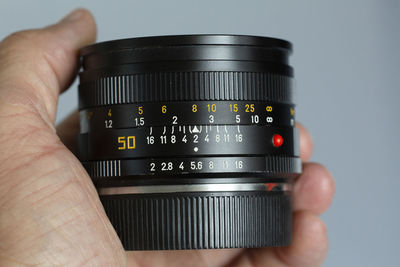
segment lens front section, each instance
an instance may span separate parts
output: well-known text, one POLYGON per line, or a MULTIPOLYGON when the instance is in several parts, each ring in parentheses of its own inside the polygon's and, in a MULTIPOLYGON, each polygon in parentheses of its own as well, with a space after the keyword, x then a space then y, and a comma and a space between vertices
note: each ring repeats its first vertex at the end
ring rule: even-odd
POLYGON ((283 40, 258 37, 222 35, 200 35, 138 38, 103 43, 85 48, 82 52, 84 69, 80 74, 79 92, 81 131, 79 138, 79 157, 97 188, 105 209, 126 250, 190 249, 277 246, 289 245, 291 239, 291 182, 301 171, 298 131, 294 128, 295 114, 292 98, 292 70, 287 64, 291 46, 283 40))

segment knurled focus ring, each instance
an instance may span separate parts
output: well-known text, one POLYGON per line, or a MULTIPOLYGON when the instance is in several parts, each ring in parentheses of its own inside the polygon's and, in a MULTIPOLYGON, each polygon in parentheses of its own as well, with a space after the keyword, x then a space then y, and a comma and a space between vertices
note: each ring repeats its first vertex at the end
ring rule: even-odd
POLYGON ((102 202, 107 214, 126 250, 154 250, 177 249, 205 249, 250 247, 283 246, 289 245, 291 241, 292 216, 290 195, 286 192, 209 192, 205 193, 195 192, 193 193, 158 194, 116 195, 100 196, 102 202))
POLYGON ((143 73, 124 75, 107 76, 81 82, 79 89, 79 109, 108 105, 149 102, 172 101, 233 100, 243 100, 266 101, 285 103, 293 103, 292 88, 293 77, 264 72, 212 71, 195 71, 193 72, 163 72, 143 73))

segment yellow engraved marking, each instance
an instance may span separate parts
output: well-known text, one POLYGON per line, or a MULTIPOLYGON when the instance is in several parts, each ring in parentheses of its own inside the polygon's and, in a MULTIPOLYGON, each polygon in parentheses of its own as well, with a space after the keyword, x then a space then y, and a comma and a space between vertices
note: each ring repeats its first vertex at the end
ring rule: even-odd
POLYGON ((135 149, 136 145, 135 138, 135 136, 126 136, 128 137, 123 136, 119 136, 118 139, 118 143, 121 145, 117 148, 120 150, 131 149, 135 149))
POLYGON ((112 115, 112 111, 113 110, 109 109, 107 114, 110 118, 112 115))
POLYGON ((117 148, 120 150, 125 150, 126 148, 126 143, 125 136, 122 136, 118 137, 118 143, 122 145, 117 148))
POLYGON ((295 112, 294 108, 290 108, 290 113, 292 116, 296 113, 295 112))
POLYGON ((135 136, 128 136, 127 139, 127 145, 128 149, 135 149, 136 145, 135 138, 135 136))
POLYGON ((266 106, 266 111, 268 112, 272 112, 273 108, 272 106, 266 106))
POLYGON ((230 104, 229 107, 230 105, 230 112, 236 112, 234 113, 238 112, 238 104, 232 104, 234 105, 230 104))
POLYGON ((193 113, 197 112, 197 106, 198 105, 194 104, 192 106, 192 112, 195 112, 193 113))
POLYGON ((248 113, 250 112, 254 112, 255 110, 254 104, 246 104, 245 107, 245 112, 248 113))
POLYGON ((139 106, 138 109, 138 114, 141 115, 143 114, 143 106, 139 106))
POLYGON ((207 106, 208 108, 208 112, 216 112, 216 104, 210 104, 212 105, 208 104, 207 106))

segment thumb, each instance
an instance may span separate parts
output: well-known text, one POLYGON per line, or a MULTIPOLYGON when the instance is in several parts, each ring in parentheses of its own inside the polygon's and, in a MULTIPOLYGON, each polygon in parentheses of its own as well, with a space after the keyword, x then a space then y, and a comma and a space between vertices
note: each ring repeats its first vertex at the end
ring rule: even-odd
POLYGON ((32 110, 39 112, 41 116, 48 124, 52 125, 55 121, 57 106, 57 102, 59 93, 68 87, 76 75, 78 68, 78 49, 95 41, 96 33, 96 26, 93 18, 87 10, 81 9, 77 9, 68 15, 58 23, 42 29, 28 30, 15 33, 10 35, 0 43, 0 104, 7 103, 23 105, 32 110))
POLYGON ((69 85, 77 71, 79 48, 94 41, 95 37, 95 22, 87 10, 77 10, 56 24, 43 29, 23 31, 11 35, 0 43, 0 210, 0 266, 28 265, 33 266, 124 266, 125 254, 116 234, 107 218, 92 182, 81 164, 61 143, 54 130, 58 94, 69 85))

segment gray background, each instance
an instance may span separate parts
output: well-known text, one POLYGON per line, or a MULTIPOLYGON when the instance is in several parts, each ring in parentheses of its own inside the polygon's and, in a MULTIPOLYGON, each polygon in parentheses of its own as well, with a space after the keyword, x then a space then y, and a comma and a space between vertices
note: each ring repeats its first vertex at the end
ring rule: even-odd
MULTIPOLYGON (((398 158, 400 129, 398 115, 400 60, 400 1, 282 1, 220 1, 214 0, 192 1, 53 1, 14 1, 0 2, 0 38, 14 31, 34 27, 40 27, 53 22, 75 7, 88 7, 94 14, 98 23, 99 41, 138 36, 193 33, 229 33, 273 36, 287 39, 293 42, 295 50, 291 61, 296 73, 298 96, 297 118, 307 126, 314 136, 315 148, 313 159, 326 165, 336 177, 337 191, 332 208, 323 217, 328 226, 330 249, 325 266, 397 266, 400 234, 399 225, 400 180, 398 176, 398 167, 400 163, 398 158)), ((63 117, 77 106, 76 82, 60 99, 59 118, 63 117)))

